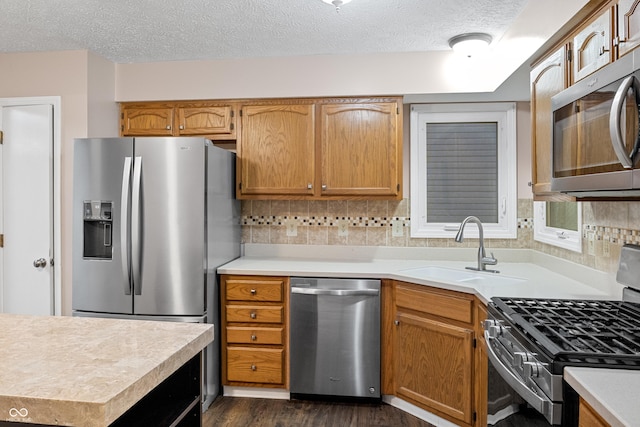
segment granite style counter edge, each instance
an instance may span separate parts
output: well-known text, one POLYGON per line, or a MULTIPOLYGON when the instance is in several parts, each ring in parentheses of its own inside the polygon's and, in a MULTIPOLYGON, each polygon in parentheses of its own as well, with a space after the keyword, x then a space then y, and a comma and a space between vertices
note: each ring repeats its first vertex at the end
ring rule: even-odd
POLYGON ((0 420, 17 422, 90 427, 102 427, 110 424, 213 340, 213 326, 206 324, 94 318, 31 316, 0 314, 0 407, 0 420))

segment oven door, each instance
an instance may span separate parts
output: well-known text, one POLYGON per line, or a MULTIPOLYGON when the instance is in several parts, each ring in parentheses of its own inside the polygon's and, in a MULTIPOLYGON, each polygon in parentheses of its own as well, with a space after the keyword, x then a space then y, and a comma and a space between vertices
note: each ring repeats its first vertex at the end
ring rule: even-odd
POLYGON ((539 386, 532 381, 525 381, 525 377, 531 374, 531 370, 536 368, 536 362, 525 362, 524 365, 530 364, 525 372, 514 368, 519 365, 514 359, 513 354, 527 354, 526 350, 515 340, 510 340, 507 349, 502 341, 491 335, 490 329, 484 331, 489 362, 488 383, 488 426, 539 426, 562 425, 562 403, 552 401, 539 386))

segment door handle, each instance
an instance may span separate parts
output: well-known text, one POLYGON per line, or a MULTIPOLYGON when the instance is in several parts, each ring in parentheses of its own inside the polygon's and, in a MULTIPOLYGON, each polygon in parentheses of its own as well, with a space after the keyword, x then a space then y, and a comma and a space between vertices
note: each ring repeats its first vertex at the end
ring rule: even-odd
POLYGON ((131 295, 130 263, 129 240, 129 222, 128 217, 129 209, 130 187, 131 169, 132 161, 131 157, 125 157, 124 161, 121 194, 121 240, 120 244, 121 250, 121 263, 125 295, 131 295))
POLYGON ((379 290, 375 289, 325 289, 311 288, 313 289, 306 288, 292 287, 290 292, 294 294, 315 295, 344 296, 375 296, 379 295, 379 290))
POLYGON ((41 258, 34 260, 33 265, 36 268, 44 268, 47 264, 47 262, 45 258, 41 258))

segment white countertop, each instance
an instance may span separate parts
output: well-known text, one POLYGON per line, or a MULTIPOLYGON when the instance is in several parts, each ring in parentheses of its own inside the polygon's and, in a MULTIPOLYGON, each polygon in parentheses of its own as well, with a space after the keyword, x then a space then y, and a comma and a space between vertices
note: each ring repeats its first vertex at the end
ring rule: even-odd
POLYGON ((106 427, 174 372, 197 354, 213 340, 213 325, 206 324, 55 316, 27 316, 0 314, 0 421, 90 427, 106 427))
POLYGON ((433 277, 421 269, 427 267, 439 267, 472 273, 464 267, 476 265, 477 249, 421 248, 400 248, 396 251, 388 249, 372 253, 366 248, 299 247, 270 249, 273 245, 258 246, 246 251, 246 255, 217 269, 219 274, 235 274, 357 278, 387 278, 438 287, 444 289, 474 294, 486 303, 494 296, 512 297, 549 298, 620 299, 622 286, 616 284, 612 275, 529 250, 495 250, 495 255, 499 260, 498 265, 486 267, 498 269, 500 273, 477 272, 477 277, 487 277, 486 281, 475 280, 465 281, 448 280, 440 277, 433 277), (494 276, 500 280, 506 278, 521 279, 514 283, 501 284, 491 280, 494 276))
MULTIPOLYGON (((251 245, 246 248, 244 256, 219 268, 219 274, 233 274, 360 278, 381 278, 393 279, 474 294, 486 303, 494 296, 539 298, 604 299, 621 300, 622 286, 616 283, 613 275, 530 250, 506 249, 495 249, 495 255, 499 261, 496 266, 488 266, 500 270, 496 276, 523 279, 516 283, 494 284, 488 279, 486 283, 453 281, 428 276, 428 270, 418 270, 427 267, 434 266, 461 271, 476 264, 477 249, 427 248, 361 248, 324 246, 318 247, 287 245, 251 245)), ((640 416, 640 371, 616 370, 593 368, 565 368, 565 378, 587 402, 613 426, 639 426, 640 416)), ((477 273, 481 276, 491 277, 496 273, 477 273)))
POLYGON ((577 367, 566 367, 564 371, 564 378, 593 409, 606 421, 614 427, 637 427, 640 423, 640 371, 634 370, 581 368, 577 367))

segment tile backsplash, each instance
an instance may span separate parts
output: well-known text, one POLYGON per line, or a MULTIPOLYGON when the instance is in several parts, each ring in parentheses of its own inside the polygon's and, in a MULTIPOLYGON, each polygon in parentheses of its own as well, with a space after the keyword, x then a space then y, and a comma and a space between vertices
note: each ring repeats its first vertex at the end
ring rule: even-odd
MULTIPOLYGON (((316 245, 383 246, 408 247, 477 247, 477 239, 466 239, 460 245, 452 239, 418 239, 410 237, 410 204, 408 198, 400 201, 284 201, 280 200, 266 201, 242 201, 242 240, 246 243, 316 245)), ((621 246, 625 243, 640 243, 640 202, 583 202, 583 253, 573 252, 535 241, 533 237, 533 200, 521 198, 518 202, 518 230, 516 239, 485 239, 486 248, 530 248, 611 273, 616 270, 621 246)))

